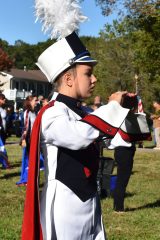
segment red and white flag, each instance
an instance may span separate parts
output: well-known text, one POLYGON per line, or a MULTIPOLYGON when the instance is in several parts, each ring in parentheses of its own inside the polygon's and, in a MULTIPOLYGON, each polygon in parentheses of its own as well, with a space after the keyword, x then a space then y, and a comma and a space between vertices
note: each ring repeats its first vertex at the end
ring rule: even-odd
POLYGON ((144 111, 141 98, 139 97, 141 96, 137 96, 138 102, 138 113, 144 113, 144 111))

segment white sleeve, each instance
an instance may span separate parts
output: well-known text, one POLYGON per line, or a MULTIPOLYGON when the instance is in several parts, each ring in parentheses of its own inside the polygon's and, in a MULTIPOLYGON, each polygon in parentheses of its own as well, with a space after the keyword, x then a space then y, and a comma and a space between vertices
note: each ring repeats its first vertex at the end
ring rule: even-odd
POLYGON ((119 103, 115 101, 111 101, 106 105, 104 105, 100 107, 93 112, 82 119, 80 120, 87 123, 98 129, 106 135, 107 135, 113 138, 124 121, 129 111, 129 109, 123 108, 119 103))
POLYGON ((42 117, 41 130, 41 142, 49 143, 54 145, 76 150, 87 147, 87 146, 95 140, 99 135, 99 131, 93 128, 93 127, 78 120, 70 117, 68 111, 67 113, 67 108, 59 108, 55 103, 55 106, 50 108, 51 109, 46 110, 42 117))
POLYGON ((4 119, 6 118, 7 113, 5 109, 2 109, 1 112, 1 118, 4 119))
POLYGON ((52 145, 60 146, 71 149, 76 150, 87 147, 91 143, 97 138, 98 138, 101 130, 105 129, 104 132, 110 135, 114 134, 115 135, 127 114, 128 110, 123 108, 117 103, 113 101, 113 102, 101 107, 88 116, 90 116, 89 120, 85 118, 81 119, 75 119, 71 117, 69 111, 72 111, 66 107, 63 107, 57 104, 53 107, 49 109, 43 114, 41 128, 41 138, 42 142, 49 143, 54 144, 52 145), (96 125, 97 120, 98 124, 96 125), (114 129, 114 131, 111 130, 114 129), (96 122, 95 120, 96 117, 96 122))
POLYGON ((7 113, 5 109, 2 109, 0 115, 1 113, 2 122, 4 130, 6 130, 6 119, 7 113))

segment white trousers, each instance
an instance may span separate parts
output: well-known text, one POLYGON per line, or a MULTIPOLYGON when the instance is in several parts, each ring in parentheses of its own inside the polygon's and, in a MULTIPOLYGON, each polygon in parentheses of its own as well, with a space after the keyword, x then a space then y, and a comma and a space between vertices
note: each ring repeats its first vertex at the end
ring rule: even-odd
POLYGON ((87 202, 82 202, 70 189, 60 182, 56 180, 53 180, 48 182, 44 188, 42 193, 41 202, 41 220, 43 235, 43 240, 104 240, 106 239, 102 221, 102 219, 99 196, 96 196, 86 201, 87 202))

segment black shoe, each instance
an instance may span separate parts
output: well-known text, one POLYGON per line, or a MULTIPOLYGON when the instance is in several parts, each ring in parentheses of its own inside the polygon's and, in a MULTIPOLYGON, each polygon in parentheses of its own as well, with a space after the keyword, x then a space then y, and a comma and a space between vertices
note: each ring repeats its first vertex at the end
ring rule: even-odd
POLYGON ((125 211, 123 206, 116 207, 118 206, 114 205, 113 208, 114 211, 119 212, 124 212, 125 211))

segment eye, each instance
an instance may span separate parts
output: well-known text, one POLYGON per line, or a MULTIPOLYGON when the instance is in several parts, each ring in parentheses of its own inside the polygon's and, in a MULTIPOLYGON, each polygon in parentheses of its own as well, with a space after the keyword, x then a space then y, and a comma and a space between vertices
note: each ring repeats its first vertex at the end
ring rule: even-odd
POLYGON ((90 71, 85 74, 89 77, 93 76, 92 75, 92 71, 91 73, 90 71))

